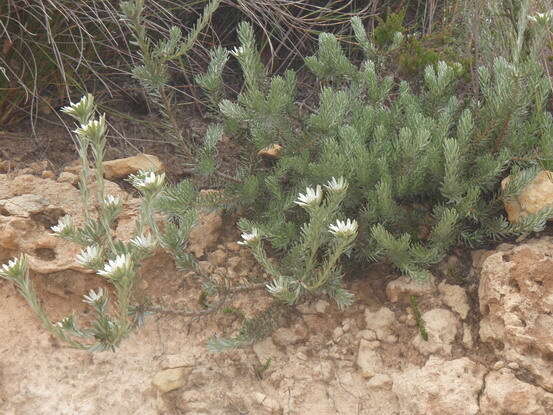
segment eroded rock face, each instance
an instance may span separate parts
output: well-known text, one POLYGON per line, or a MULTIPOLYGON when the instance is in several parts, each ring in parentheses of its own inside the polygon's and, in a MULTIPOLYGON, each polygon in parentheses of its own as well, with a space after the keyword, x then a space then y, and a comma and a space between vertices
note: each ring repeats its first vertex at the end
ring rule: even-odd
MULTIPOLYGON (((23 253, 27 255, 31 270, 45 274, 71 269, 83 272, 92 272, 80 266, 75 260, 75 256, 80 252, 81 247, 77 245, 53 236, 50 228, 57 223, 60 218, 66 215, 70 215, 76 225, 83 225, 84 219, 81 198, 78 190, 70 183, 62 183, 49 179, 26 174, 12 178, 7 175, 0 175, 0 260, 4 261, 8 258, 23 253)), ((114 183, 105 181, 105 193, 120 197, 125 202, 129 196, 114 183)), ((91 194, 94 195, 94 185, 91 185, 91 194)))
POLYGON ((397 395, 401 415, 474 415, 478 413, 478 395, 483 383, 485 368, 467 358, 445 361, 432 355, 423 368, 412 367, 394 375, 392 391, 397 395))
POLYGON ((521 415, 546 415, 553 414, 553 395, 538 387, 523 382, 517 379, 511 371, 507 370, 490 372, 485 379, 485 388, 480 403, 481 414, 494 415, 514 414, 521 415))
POLYGON ((480 280, 479 292, 480 310, 483 316, 480 326, 480 335, 481 339, 494 345, 498 355, 508 362, 515 362, 532 373, 535 377, 537 383, 548 390, 553 392, 553 241, 549 236, 536 240, 530 241, 505 252, 498 252, 488 257, 483 265, 480 280))

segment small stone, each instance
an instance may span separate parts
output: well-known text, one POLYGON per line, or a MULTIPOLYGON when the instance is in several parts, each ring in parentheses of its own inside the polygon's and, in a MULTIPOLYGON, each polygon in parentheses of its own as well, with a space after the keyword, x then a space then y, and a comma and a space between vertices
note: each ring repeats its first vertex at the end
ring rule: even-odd
POLYGON ((60 183, 68 183, 74 185, 78 183, 79 179, 79 178, 76 174, 69 172, 65 171, 61 173, 60 174, 57 180, 60 183))
POLYGON ((282 150, 282 146, 278 144, 273 144, 269 146, 262 149, 258 151, 258 155, 265 157, 272 158, 278 158, 280 155, 282 150))
POLYGON ((393 383, 392 379, 389 375, 380 373, 378 374, 377 374, 369 380, 367 384, 369 388, 380 389, 391 390, 393 383))
POLYGON ((357 364, 360 369, 362 376, 366 378, 370 378, 383 371, 384 367, 381 357, 375 349, 375 343, 379 342, 370 342, 366 340, 360 339, 359 346, 357 358, 357 364))
POLYGON ((462 287, 455 285, 450 285, 444 282, 439 284, 438 288, 442 296, 443 302, 451 309, 460 315, 463 320, 467 317, 470 307, 468 303, 468 299, 467 295, 465 291, 462 287))
POLYGON ((520 367, 520 365, 516 362, 509 362, 508 365, 509 368, 514 370, 518 370, 520 367))
POLYGON ((314 308, 317 313, 323 314, 326 311, 330 304, 327 301, 323 300, 319 300, 315 303, 314 308))
POLYGON ((217 243, 221 235, 223 222, 221 214, 218 212, 211 212, 211 213, 200 215, 197 226, 193 227, 189 234, 189 250, 198 258, 202 257, 207 249, 214 247, 217 243))
POLYGON ((34 214, 42 212, 49 205, 49 201, 38 195, 32 194, 22 194, 22 195, 13 197, 9 199, 0 200, 0 207, 4 209, 10 216, 28 217, 34 214))
POLYGON ((426 281, 418 281, 406 276, 402 276, 388 283, 386 290, 386 295, 391 302, 397 302, 410 303, 410 296, 422 296, 434 293, 436 289, 435 282, 435 277, 431 276, 426 281))
POLYGON ((103 163, 104 171, 104 177, 109 180, 121 178, 125 178, 131 174, 135 174, 140 170, 145 170, 157 172, 163 172, 164 168, 159 158, 153 155, 144 154, 140 154, 135 156, 131 157, 106 161, 103 163))
POLYGON ((340 327, 339 326, 335 328, 333 332, 333 339, 336 341, 338 341, 344 333, 344 330, 340 327))
POLYGON ((208 254, 208 260, 212 265, 217 266, 221 266, 225 264, 227 256, 225 251, 221 250, 222 249, 218 249, 208 254))
POLYGON ((460 327, 460 323, 457 317, 451 311, 444 309, 433 309, 426 312, 422 315, 426 331, 428 335, 428 340, 424 340, 419 332, 413 342, 414 347, 423 355, 438 354, 451 355, 452 344, 460 327))
POLYGON ((377 338, 382 341, 389 343, 394 343, 397 341, 397 337, 392 333, 392 327, 395 323, 395 315, 390 309, 383 307, 376 312, 372 312, 368 309, 365 310, 365 320, 367 329, 372 330, 376 333, 377 338))
POLYGON ((53 179, 55 176, 54 172, 53 172, 49 170, 45 170, 41 172, 41 177, 45 179, 53 179))
POLYGON ((255 391, 254 396, 257 402, 268 409, 272 411, 276 411, 280 410, 281 407, 277 400, 266 395, 260 392, 256 392, 255 391))
POLYGON ((505 362, 501 360, 499 360, 493 365, 493 369, 496 370, 502 369, 505 365, 505 362))
POLYGON ((161 393, 165 393, 179 388, 185 385, 185 368, 173 368, 160 371, 153 377, 152 383, 161 393))
POLYGON ((306 325, 302 322, 298 322, 289 328, 282 328, 278 329, 274 332, 272 336, 274 343, 283 347, 293 345, 299 343, 303 341, 307 338, 308 332, 306 325))
MULTIPOLYGON (((507 213, 509 222, 516 223, 522 218, 531 214, 534 214, 553 203, 553 179, 552 181, 553 172, 546 170, 541 170, 533 180, 520 191, 516 197, 508 199, 504 201, 505 209, 507 213)), ((501 183, 501 188, 505 189, 512 177, 508 176, 501 183)))

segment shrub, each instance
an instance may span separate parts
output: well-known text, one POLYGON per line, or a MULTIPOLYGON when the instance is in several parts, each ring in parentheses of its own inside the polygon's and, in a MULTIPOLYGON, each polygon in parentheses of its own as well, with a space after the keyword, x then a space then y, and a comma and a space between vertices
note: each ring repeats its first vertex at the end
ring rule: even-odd
POLYGON ((357 66, 348 59, 335 36, 324 33, 320 35, 318 52, 305 60, 306 65, 321 85, 318 101, 304 108, 298 104, 295 72, 271 77, 261 63, 252 29, 246 23, 239 26, 240 46, 232 52, 243 70, 245 87, 235 100, 221 100, 219 107, 228 132, 243 144, 242 164, 235 177, 239 183, 226 184, 229 200, 247 209, 274 247, 285 253, 297 243, 305 216, 294 204, 295 195, 307 185, 321 184, 333 177, 344 177, 350 185, 343 207, 344 216, 357 219, 360 229, 353 255, 359 262, 387 258, 401 271, 415 278, 425 277, 427 267, 438 262, 453 245, 463 243, 471 246, 502 237, 542 229, 552 210, 546 209, 515 224, 509 224, 502 214, 502 200, 517 192, 541 168, 550 168, 553 142, 553 124, 551 114, 545 110, 551 87, 537 62, 529 55, 513 61, 498 57, 491 65, 478 68, 479 90, 470 96, 457 94, 458 79, 463 73, 461 65, 441 62, 426 67, 422 86, 417 92, 406 82, 378 75, 382 65, 359 19, 353 18, 353 26, 357 41, 365 53, 365 61, 357 66), (277 160, 267 161, 262 155, 265 149, 276 144, 282 147, 277 160), (502 192, 499 187, 500 180, 509 174, 521 178, 502 192))

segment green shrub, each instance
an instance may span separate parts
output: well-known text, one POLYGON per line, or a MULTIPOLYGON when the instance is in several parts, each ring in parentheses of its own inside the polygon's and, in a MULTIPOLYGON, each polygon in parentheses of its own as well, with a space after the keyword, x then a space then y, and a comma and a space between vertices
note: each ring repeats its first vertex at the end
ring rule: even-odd
POLYGON ((344 177, 350 184, 341 213, 358 221, 360 229, 352 257, 361 262, 383 258, 389 260, 401 271, 415 278, 425 277, 428 266, 437 263, 452 246, 461 243, 474 245, 505 236, 542 229, 552 210, 547 209, 516 224, 509 224, 503 215, 502 200, 515 194, 541 168, 550 168, 553 147, 553 120, 546 108, 551 86, 537 62, 530 58, 514 62, 498 57, 491 66, 478 68, 480 88, 473 96, 456 95, 459 79, 463 72, 461 65, 441 62, 426 67, 420 91, 415 93, 408 83, 379 75, 382 63, 373 61, 375 48, 357 18, 353 23, 357 40, 366 54, 366 60, 357 66, 350 61, 333 35, 323 33, 319 38, 319 49, 315 55, 306 59, 306 65, 319 80, 321 87, 317 101, 304 108, 298 104, 295 72, 289 71, 280 76, 268 76, 256 49, 253 31, 244 23, 239 28, 241 46, 233 52, 244 73, 245 87, 235 100, 221 100, 220 109, 228 132, 243 144, 242 164, 233 182, 226 185, 229 201, 245 208, 275 248, 285 252, 297 243, 305 214, 294 206, 295 195, 305 186, 321 184, 333 177, 344 177), (282 152, 276 160, 265 160, 258 152, 274 144, 282 145, 282 152), (509 174, 521 179, 502 193, 498 184, 509 174))

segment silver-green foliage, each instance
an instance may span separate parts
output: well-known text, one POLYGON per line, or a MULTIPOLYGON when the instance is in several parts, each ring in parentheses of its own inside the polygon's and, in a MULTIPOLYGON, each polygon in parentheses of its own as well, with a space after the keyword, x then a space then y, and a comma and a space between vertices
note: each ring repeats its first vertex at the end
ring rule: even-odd
MULTIPOLYGON (((323 182, 332 177, 345 177, 350 184, 348 194, 342 205, 346 216, 356 218, 362 230, 354 248, 353 257, 359 260, 386 258, 403 272, 415 278, 424 278, 428 266, 439 261, 451 246, 460 242, 475 245, 490 239, 541 230, 551 211, 547 209, 512 225, 503 216, 503 199, 511 197, 529 177, 527 172, 553 168, 553 117, 546 107, 552 87, 533 54, 520 54, 519 59, 496 58, 493 64, 478 68, 479 90, 468 95, 459 94, 457 89, 463 71, 460 65, 441 62, 427 68, 417 89, 404 81, 396 81, 379 73, 383 65, 359 20, 353 19, 354 32, 366 59, 358 65, 349 60, 335 37, 329 34, 321 35, 317 54, 306 59, 307 66, 321 82, 318 101, 305 107, 299 104, 295 72, 272 77, 258 64, 261 60, 247 24, 239 27, 241 45, 234 52, 244 73, 245 87, 235 100, 222 100, 219 107, 229 133, 242 140, 244 164, 236 173, 237 182, 227 186, 228 192, 250 210, 274 247, 285 252, 298 246, 304 216, 294 208, 294 197, 306 184, 323 182), (256 153, 273 144, 282 145, 281 155, 268 166, 256 153), (499 184, 510 173, 513 183, 502 192, 499 184)), ((529 36, 537 42, 543 38, 529 36)))

